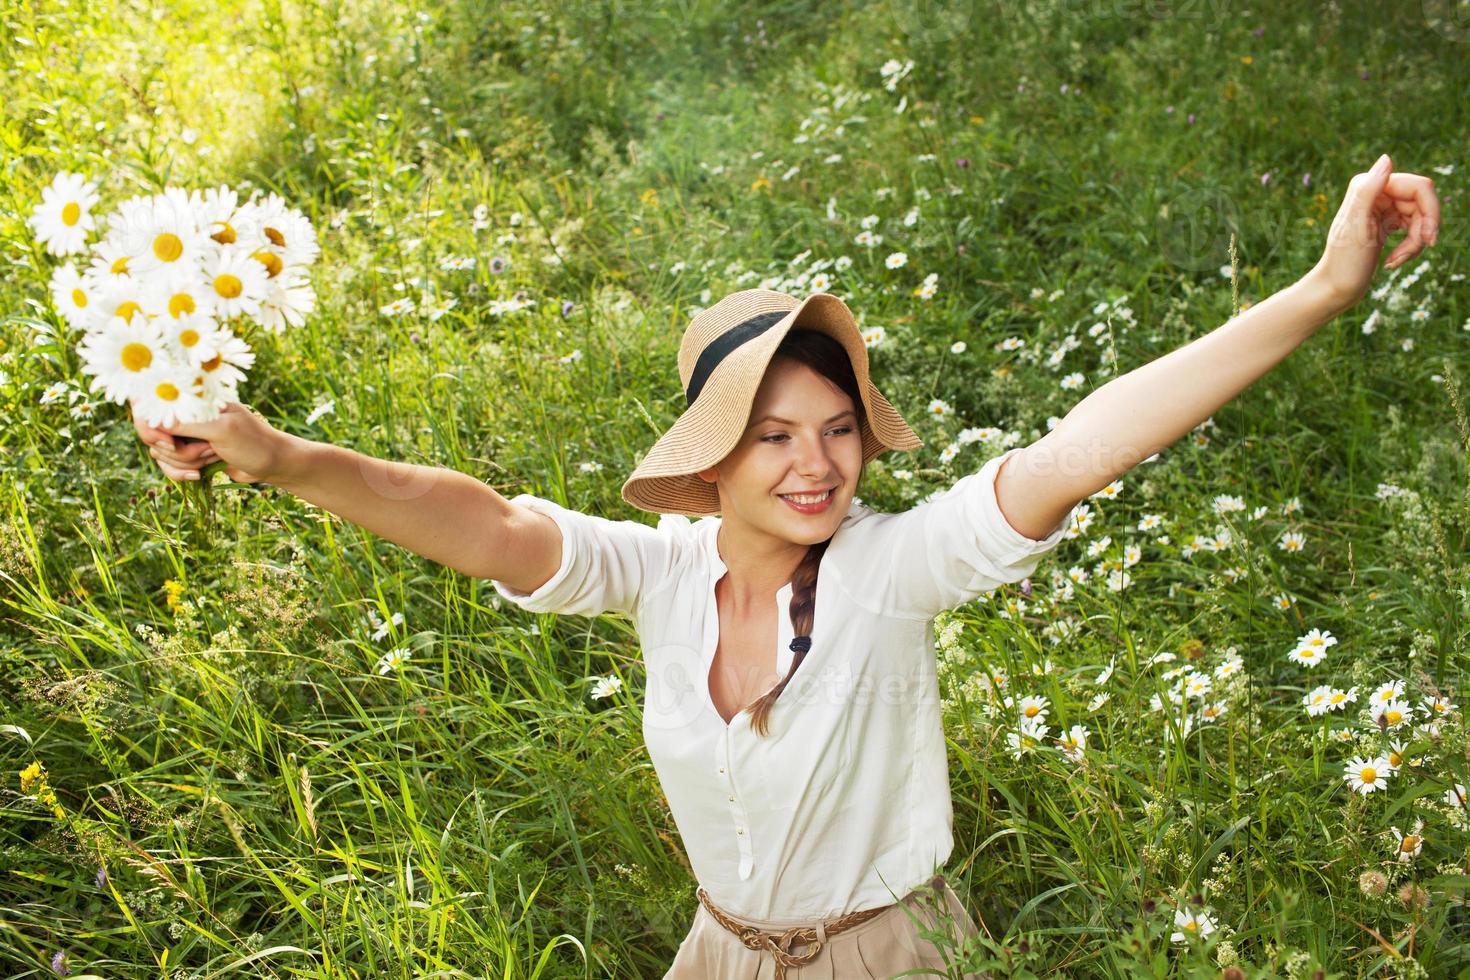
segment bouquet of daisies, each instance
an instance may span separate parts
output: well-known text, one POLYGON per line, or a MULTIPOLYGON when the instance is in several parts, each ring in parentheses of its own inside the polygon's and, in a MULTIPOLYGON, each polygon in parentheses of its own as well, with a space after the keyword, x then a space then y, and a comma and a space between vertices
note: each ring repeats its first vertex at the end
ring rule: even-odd
POLYGON ((54 179, 28 220, 40 241, 52 256, 84 255, 82 272, 69 261, 57 266, 49 282, 54 303, 69 324, 85 333, 78 346, 83 373, 93 376, 91 390, 118 404, 129 401, 139 417, 156 427, 214 419, 225 404, 238 399, 236 389, 256 356, 231 325, 243 321, 278 334, 288 326, 299 326, 316 305, 307 270, 320 253, 310 219, 274 194, 254 196, 243 204, 227 185, 197 193, 169 187, 161 193, 127 199, 99 222, 92 210, 98 202, 95 182, 65 171, 54 179), (88 235, 95 230, 101 236, 89 246, 88 235))

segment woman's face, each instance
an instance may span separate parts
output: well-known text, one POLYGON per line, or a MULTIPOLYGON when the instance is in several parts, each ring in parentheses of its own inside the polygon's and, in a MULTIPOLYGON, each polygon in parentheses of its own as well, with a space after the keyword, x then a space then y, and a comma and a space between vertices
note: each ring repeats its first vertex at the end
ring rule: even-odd
POLYGON ((862 472, 862 439, 852 399, 837 386, 804 364, 785 358, 773 358, 756 393, 747 427, 737 444, 722 461, 698 475, 717 484, 723 521, 745 525, 795 544, 808 545, 828 539, 846 515, 862 472), (782 494, 809 494, 831 488, 826 507, 815 513, 800 511, 782 498, 782 494))

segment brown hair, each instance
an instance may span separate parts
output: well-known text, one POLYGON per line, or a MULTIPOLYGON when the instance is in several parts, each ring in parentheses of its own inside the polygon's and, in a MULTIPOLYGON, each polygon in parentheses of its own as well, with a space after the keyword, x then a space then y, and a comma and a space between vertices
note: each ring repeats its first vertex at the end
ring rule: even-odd
MULTIPOLYGON (((786 676, 773 688, 745 709, 751 714, 750 724, 759 736, 766 736, 768 727, 768 716, 772 706, 800 665, 810 647, 810 636, 814 620, 816 587, 821 558, 830 543, 830 538, 812 545, 793 574, 789 615, 794 628, 793 657, 786 676)), ((849 357, 841 343, 826 333, 793 327, 772 355, 772 361, 781 356, 805 365, 832 382, 851 398, 858 417, 857 432, 861 433, 866 428, 866 411, 849 357)))

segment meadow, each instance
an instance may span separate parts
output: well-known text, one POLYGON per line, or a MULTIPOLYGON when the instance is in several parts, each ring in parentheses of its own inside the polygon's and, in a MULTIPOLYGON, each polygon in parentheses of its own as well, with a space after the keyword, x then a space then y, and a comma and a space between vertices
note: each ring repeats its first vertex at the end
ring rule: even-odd
POLYGON ((1008 447, 1037 440, 1092 389, 1211 330, 1311 269, 1349 179, 1387 151, 1398 169, 1433 177, 1444 210, 1441 242, 1404 267, 1378 273, 1372 292, 1193 433, 1101 492, 1033 577, 956 608, 935 621, 955 812, 951 882, 986 934, 956 959, 1005 977, 1470 977, 1470 752, 1464 717, 1470 649, 1470 297, 1463 216, 1470 81, 1470 13, 1450 0, 1408 4, 1086 0, 936 2, 395 0, 3 0, 5 109, 0 124, 0 974, 19 977, 661 977, 695 914, 695 883, 641 739, 639 643, 629 620, 525 614, 480 581, 437 565, 274 488, 213 483, 214 513, 157 470, 123 408, 86 390, 75 339, 47 290, 55 266, 25 221, 57 172, 86 173, 109 202, 168 186, 273 191, 309 215, 320 236, 315 308, 300 327, 249 337, 257 356, 242 398, 283 430, 380 457, 441 466, 614 519, 656 520, 619 499, 621 481, 683 407, 674 356, 688 317, 728 292, 751 287, 838 294, 862 320, 876 382, 926 443, 870 464, 859 495, 879 511, 911 508, 1008 447))

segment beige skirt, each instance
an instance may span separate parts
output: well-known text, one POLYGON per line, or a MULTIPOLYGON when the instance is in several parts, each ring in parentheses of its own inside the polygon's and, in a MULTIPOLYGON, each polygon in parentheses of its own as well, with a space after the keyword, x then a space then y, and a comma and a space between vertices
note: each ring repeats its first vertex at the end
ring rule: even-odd
MULTIPOLYGON (((945 976, 948 965, 957 961, 956 952, 960 937, 977 934, 978 928, 946 880, 942 888, 943 900, 954 922, 946 924, 954 945, 937 944, 919 936, 920 931, 935 929, 937 898, 926 884, 880 914, 826 939, 813 961, 784 969, 787 980, 846 980, 850 978, 875 978, 890 980, 894 975, 921 967, 935 968, 937 976, 945 976)), ((690 929, 663 980, 773 980, 776 976, 776 963, 769 951, 749 949, 699 904, 690 929)), ((764 931, 777 932, 792 927, 793 923, 756 920, 730 914, 730 918, 764 931)), ((806 947, 794 944, 790 952, 800 954, 806 947)), ((968 973, 964 977, 985 979, 984 974, 968 973)))

